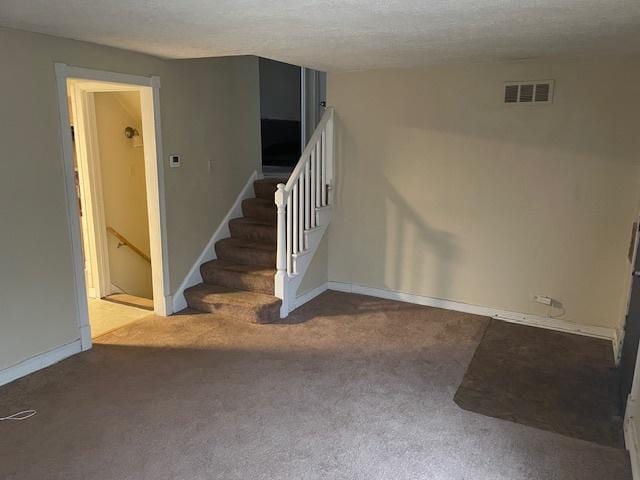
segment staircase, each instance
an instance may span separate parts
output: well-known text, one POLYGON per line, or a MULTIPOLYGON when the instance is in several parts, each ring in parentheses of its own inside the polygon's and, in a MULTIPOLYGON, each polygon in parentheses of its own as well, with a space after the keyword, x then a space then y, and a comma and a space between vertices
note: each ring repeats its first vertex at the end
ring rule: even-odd
POLYGON ((217 258, 202 264, 199 269, 204 282, 187 289, 184 294, 189 307, 200 311, 216 313, 255 323, 270 323, 280 318, 281 300, 273 295, 276 270, 277 236, 277 210, 274 201, 274 196, 278 183, 285 183, 287 179, 262 179, 254 182, 255 198, 243 199, 242 206, 243 217, 232 219, 229 223, 230 237, 216 242, 215 247, 217 258))
POLYGON ((201 264, 200 271, 203 282, 184 290, 184 296, 189 307, 200 311, 216 313, 258 323, 269 323, 285 317, 300 304, 296 296, 300 285, 331 219, 333 202, 334 166, 334 111, 328 107, 303 152, 289 179, 264 179, 253 182, 255 197, 243 200, 241 205, 243 217, 231 219, 228 224, 231 237, 216 241, 214 248, 217 258, 201 264))

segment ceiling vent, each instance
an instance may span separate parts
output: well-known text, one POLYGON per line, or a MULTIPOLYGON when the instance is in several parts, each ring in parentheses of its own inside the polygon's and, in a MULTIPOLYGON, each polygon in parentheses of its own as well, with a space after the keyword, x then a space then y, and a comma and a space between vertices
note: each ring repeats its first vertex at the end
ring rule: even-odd
POLYGON ((545 80, 543 81, 533 81, 511 82, 505 83, 504 90, 504 104, 532 104, 551 103, 553 95, 553 80, 545 80))

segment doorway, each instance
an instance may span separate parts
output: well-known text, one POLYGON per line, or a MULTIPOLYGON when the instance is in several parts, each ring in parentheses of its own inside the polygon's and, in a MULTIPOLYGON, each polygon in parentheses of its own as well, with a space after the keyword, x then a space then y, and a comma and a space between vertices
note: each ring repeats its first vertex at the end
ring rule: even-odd
POLYGON ((259 58, 260 109, 262 159, 263 173, 287 175, 293 170, 300 157, 302 145, 301 88, 301 67, 265 58, 259 58))
POLYGON ((114 85, 70 79, 68 83, 70 124, 73 133, 76 187, 78 194, 78 213, 80 220, 91 331, 93 338, 109 332, 147 315, 149 310, 153 310, 153 300, 149 229, 147 209, 142 120, 140 96, 136 90, 120 89, 114 85))
POLYGON ((161 316, 170 314, 166 290, 168 282, 164 220, 164 194, 160 146, 159 79, 92 70, 56 63, 61 122, 66 128, 62 128, 69 219, 77 290, 78 324, 83 350, 91 347, 91 338, 121 326, 154 311, 161 316))
POLYGON ((263 173, 267 176, 276 176, 285 177, 289 175, 299 160, 303 150, 323 115, 326 104, 326 73, 265 58, 259 58, 260 114, 261 125, 262 163, 263 173))

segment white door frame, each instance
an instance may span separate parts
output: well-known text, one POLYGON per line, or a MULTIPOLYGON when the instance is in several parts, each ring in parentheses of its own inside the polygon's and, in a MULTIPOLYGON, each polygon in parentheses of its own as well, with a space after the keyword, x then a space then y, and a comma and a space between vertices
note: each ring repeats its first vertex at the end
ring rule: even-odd
POLYGON ((101 298, 111 294, 107 236, 102 187, 100 159, 97 136, 97 129, 95 113, 94 92, 84 80, 74 80, 67 83, 73 111, 72 117, 75 128, 74 132, 75 136, 76 159, 78 171, 81 203, 83 213, 82 238, 85 255, 85 264, 90 281, 87 286, 89 298, 101 298))
MULTIPOLYGON (((632 254, 627 278, 631 278, 626 296, 624 322, 618 335, 619 339, 619 353, 616 359, 616 365, 618 365, 621 357, 625 334, 626 324, 628 320, 628 316, 633 288, 633 277, 640 240, 640 217, 637 217, 634 226, 634 240, 632 254)), ((640 348, 635 362, 632 386, 627 399, 622 399, 626 406, 624 424, 626 434, 630 427, 635 435, 635 425, 633 425, 634 403, 638 398, 640 387, 640 348)))
POLYGON ((73 144, 69 127, 68 96, 68 80, 80 80, 84 89, 103 88, 97 85, 91 86, 91 81, 114 84, 112 90, 134 89, 140 93, 142 116, 142 126, 145 134, 144 149, 147 198, 154 306, 154 310, 157 315, 166 316, 172 313, 172 304, 169 292, 169 280, 163 164, 159 98, 160 80, 158 76, 142 76, 118 73, 71 66, 61 63, 55 63, 60 120, 60 133, 62 142, 68 219, 71 241, 76 299, 77 323, 83 351, 91 348, 91 335, 88 312, 87 289, 84 272, 84 263, 75 185, 73 157, 73 144))
POLYGON ((320 79, 323 72, 303 67, 301 67, 301 85, 300 89, 301 99, 301 131, 302 149, 303 151, 309 138, 312 134, 323 113, 320 104, 321 101, 326 101, 326 82, 325 85, 325 98, 321 100, 321 96, 319 94, 321 83, 320 79))
POLYGON ((305 149, 307 141, 307 82, 307 75, 308 69, 304 67, 299 67, 301 68, 300 75, 300 104, 301 108, 300 112, 301 118, 301 152, 305 149))

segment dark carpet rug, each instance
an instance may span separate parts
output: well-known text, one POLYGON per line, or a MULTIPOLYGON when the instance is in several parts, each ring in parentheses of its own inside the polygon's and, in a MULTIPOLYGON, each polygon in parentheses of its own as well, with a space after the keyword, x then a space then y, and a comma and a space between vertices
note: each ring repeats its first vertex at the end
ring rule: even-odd
POLYGON ((466 410, 617 448, 624 448, 622 421, 618 407, 618 389, 619 379, 615 368, 610 341, 492 320, 481 341, 454 397, 455 403, 466 410))

